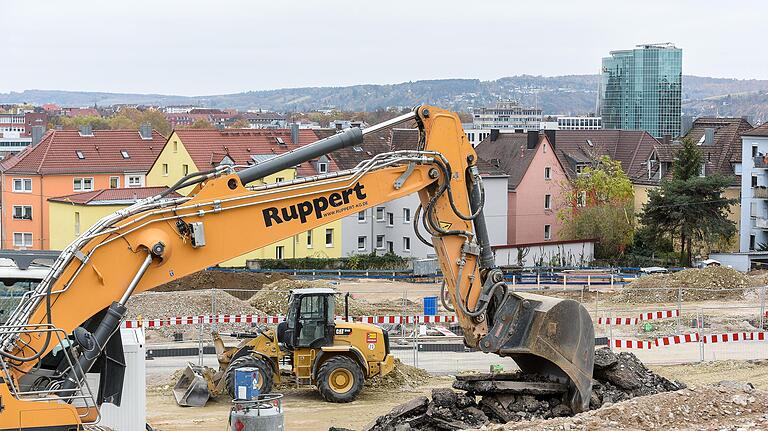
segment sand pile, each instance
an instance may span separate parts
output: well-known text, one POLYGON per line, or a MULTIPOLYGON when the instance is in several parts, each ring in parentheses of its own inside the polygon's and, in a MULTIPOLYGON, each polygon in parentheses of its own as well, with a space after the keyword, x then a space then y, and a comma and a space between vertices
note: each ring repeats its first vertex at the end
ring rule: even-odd
POLYGON ((423 369, 404 364, 399 359, 395 359, 395 367, 393 371, 384 376, 377 376, 366 381, 366 386, 373 389, 382 390, 398 390, 403 389, 408 390, 422 385, 430 379, 430 374, 423 369))
POLYGON ((289 275, 281 273, 263 273, 243 271, 239 272, 214 270, 204 270, 181 278, 162 285, 152 290, 161 292, 216 289, 228 289, 228 293, 240 299, 247 299, 251 297, 255 290, 259 290, 266 284, 273 283, 278 280, 291 278, 289 275), (236 290, 246 290, 241 293, 236 290))
POLYGON ((643 276, 625 286, 623 290, 610 298, 615 302, 636 303, 666 303, 677 302, 679 289, 682 289, 682 301, 698 301, 714 299, 740 299, 744 297, 745 291, 753 284, 749 277, 733 269, 724 267, 709 267, 702 269, 688 269, 674 273, 643 276))

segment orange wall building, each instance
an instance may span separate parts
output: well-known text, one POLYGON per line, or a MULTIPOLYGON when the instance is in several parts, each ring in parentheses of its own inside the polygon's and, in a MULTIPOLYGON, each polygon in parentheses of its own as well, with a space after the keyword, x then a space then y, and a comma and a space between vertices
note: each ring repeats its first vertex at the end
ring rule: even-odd
POLYGON ((40 143, 0 163, 0 195, 2 200, 1 215, 0 243, 3 249, 50 249, 48 199, 78 193, 110 188, 143 187, 146 182, 146 174, 165 143, 165 137, 145 126, 140 130, 58 130, 49 132, 40 143))

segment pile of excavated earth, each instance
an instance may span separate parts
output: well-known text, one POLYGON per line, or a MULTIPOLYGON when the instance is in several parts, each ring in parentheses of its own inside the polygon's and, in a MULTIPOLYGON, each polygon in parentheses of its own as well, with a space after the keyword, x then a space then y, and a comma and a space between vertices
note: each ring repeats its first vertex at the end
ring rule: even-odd
POLYGON ((755 280, 731 268, 714 266, 701 269, 688 269, 674 273, 643 276, 633 281, 618 293, 611 297, 613 301, 628 303, 666 303, 678 301, 680 293, 683 301, 697 301, 717 299, 742 299, 750 288, 755 285, 755 280))
MULTIPOLYGON (((424 431, 469 429, 496 424, 503 424, 573 416, 570 407, 564 403, 560 394, 554 394, 543 390, 536 394, 530 393, 505 394, 501 396, 486 394, 487 386, 473 386, 473 376, 458 376, 454 387, 463 391, 461 393, 447 388, 433 389, 431 401, 428 397, 418 397, 394 409, 389 413, 380 417, 366 427, 364 431, 400 431, 417 430, 424 431)), ((590 411, 638 397, 683 389, 684 384, 671 381, 648 370, 633 354, 625 352, 616 354, 605 348, 596 351, 595 358, 593 387, 589 405, 590 411)), ((499 379, 556 384, 542 376, 518 375, 500 375, 499 379)), ((484 375, 483 379, 493 378, 493 375, 484 375)))
POLYGON ((213 289, 221 289, 234 296, 240 299, 247 299, 251 297, 255 291, 260 289, 265 285, 273 283, 279 280, 292 278, 289 275, 281 273, 265 273, 245 271, 237 271, 206 270, 194 273, 159 286, 152 290, 156 292, 168 292, 213 289))
MULTIPOLYGON (((294 289, 323 287, 328 288, 334 288, 334 284, 327 281, 313 281, 282 279, 265 286, 248 300, 252 306, 266 313, 274 315, 284 315, 287 311, 290 291, 294 289)), ((401 299, 378 302, 370 302, 351 295, 349 299, 349 316, 365 316, 387 314, 415 313, 419 313, 419 305, 411 301, 406 300, 405 305, 401 299)), ((344 314, 345 300, 344 295, 340 293, 336 298, 336 315, 344 314)))

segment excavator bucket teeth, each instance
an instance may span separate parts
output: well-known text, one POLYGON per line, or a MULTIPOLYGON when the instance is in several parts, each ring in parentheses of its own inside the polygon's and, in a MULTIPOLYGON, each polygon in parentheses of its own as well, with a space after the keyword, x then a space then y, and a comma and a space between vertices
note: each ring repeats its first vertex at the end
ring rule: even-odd
POLYGON ((513 358, 524 374, 547 376, 550 380, 568 384, 567 399, 573 412, 580 412, 588 409, 591 393, 594 358, 594 330, 591 317, 585 308, 577 301, 524 293, 510 293, 496 311, 493 318, 494 324, 488 335, 481 340, 482 350, 513 358))
POLYGON ((207 381, 205 377, 204 370, 200 367, 188 364, 181 376, 173 388, 173 393, 177 403, 179 406, 198 407, 204 407, 210 397, 210 393, 207 381))

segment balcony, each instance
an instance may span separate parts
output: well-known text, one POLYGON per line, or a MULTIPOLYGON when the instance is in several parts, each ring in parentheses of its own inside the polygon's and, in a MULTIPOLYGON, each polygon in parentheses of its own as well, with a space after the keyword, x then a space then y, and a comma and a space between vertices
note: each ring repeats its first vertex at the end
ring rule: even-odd
POLYGON ((754 227, 757 229, 768 229, 768 219, 762 218, 755 218, 754 221, 754 227))
POLYGON ((768 156, 756 156, 758 157, 753 157, 754 167, 757 169, 768 169, 768 156))
POLYGON ((759 199, 768 199, 768 187, 762 186, 752 187, 753 196, 754 198, 759 199))

